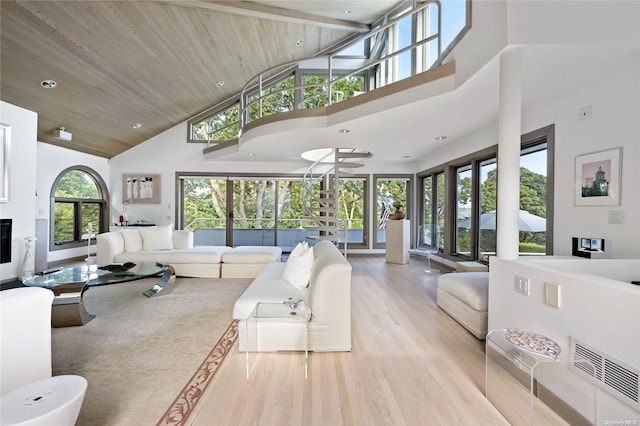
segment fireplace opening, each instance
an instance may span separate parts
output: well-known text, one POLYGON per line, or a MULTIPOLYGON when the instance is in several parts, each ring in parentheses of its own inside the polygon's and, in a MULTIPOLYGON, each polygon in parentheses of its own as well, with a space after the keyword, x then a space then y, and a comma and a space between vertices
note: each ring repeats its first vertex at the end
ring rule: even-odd
POLYGON ((0 263, 10 263, 12 258, 11 250, 12 248, 12 219, 0 219, 0 263))

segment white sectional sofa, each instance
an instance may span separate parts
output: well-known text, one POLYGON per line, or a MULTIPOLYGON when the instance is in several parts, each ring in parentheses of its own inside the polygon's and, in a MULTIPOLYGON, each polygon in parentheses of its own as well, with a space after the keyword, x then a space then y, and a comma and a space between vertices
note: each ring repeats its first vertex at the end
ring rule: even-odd
POLYGON ((265 267, 236 302, 233 309, 233 318, 239 321, 239 351, 268 351, 305 350, 308 343, 308 350, 328 352, 351 350, 351 266, 334 244, 328 241, 319 241, 313 248, 313 265, 307 287, 299 288, 291 284, 283 278, 286 262, 273 262, 265 267), (257 333, 250 333, 247 326, 249 318, 258 303, 270 303, 281 304, 289 298, 302 299, 306 309, 310 309, 310 319, 307 323, 298 321, 289 321, 276 319, 261 321, 257 325, 257 333))
POLYGON ((154 226, 156 227, 130 228, 108 232, 97 235, 96 262, 101 265, 130 262, 136 263, 143 262, 158 262, 171 265, 178 276, 211 278, 228 277, 221 273, 221 265, 224 260, 228 263, 229 277, 236 278, 253 278, 268 263, 279 260, 282 252, 279 247, 241 247, 233 248, 226 246, 193 246, 193 231, 173 230, 171 226, 154 226), (241 264, 237 267, 230 266, 241 264))

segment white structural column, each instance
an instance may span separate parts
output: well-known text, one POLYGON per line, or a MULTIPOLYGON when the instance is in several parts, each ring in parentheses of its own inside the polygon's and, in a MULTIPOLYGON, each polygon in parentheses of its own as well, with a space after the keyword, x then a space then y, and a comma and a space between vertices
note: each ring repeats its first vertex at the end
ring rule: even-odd
POLYGON ((518 258, 519 227, 518 222, 519 209, 520 169, 521 111, 522 86, 521 81, 521 50, 517 47, 509 47, 500 54, 500 79, 498 137, 498 161, 497 170, 498 174, 497 191, 497 257, 512 259, 518 258))

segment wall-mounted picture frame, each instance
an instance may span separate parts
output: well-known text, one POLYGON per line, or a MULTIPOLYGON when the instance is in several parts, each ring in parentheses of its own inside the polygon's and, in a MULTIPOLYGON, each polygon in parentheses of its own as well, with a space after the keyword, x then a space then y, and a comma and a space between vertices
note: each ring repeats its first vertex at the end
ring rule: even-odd
POLYGON ((1 166, 0 175, 0 201, 5 203, 9 201, 9 161, 11 137, 11 126, 1 123, 0 124, 0 168, 1 166))
POLYGON ((621 167, 622 147, 608 150, 587 154, 577 156, 575 160, 575 206, 603 206, 620 205, 621 199, 621 167))
POLYGON ((124 173, 122 179, 122 187, 123 201, 129 202, 135 204, 158 204, 161 202, 160 191, 160 174, 136 173, 124 173))

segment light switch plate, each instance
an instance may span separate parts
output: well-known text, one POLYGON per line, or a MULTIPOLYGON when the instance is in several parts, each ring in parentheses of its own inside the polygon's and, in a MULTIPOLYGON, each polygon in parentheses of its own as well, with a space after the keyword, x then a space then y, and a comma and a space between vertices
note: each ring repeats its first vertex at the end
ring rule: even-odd
POLYGON ((545 282, 545 303, 553 307, 557 308, 561 308, 561 288, 559 284, 553 283, 545 282))
POLYGON ((523 294, 529 296, 530 294, 530 280, 527 278, 516 275, 514 281, 514 287, 515 291, 523 294))

